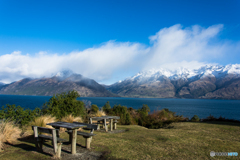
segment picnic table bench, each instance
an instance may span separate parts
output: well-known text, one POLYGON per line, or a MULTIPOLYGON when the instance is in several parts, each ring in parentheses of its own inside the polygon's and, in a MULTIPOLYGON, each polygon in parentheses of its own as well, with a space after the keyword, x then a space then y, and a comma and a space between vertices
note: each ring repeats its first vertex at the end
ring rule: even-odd
POLYGON ((33 126, 32 127, 32 128, 34 132, 35 146, 36 144, 37 151, 41 151, 42 153, 42 146, 45 140, 49 140, 53 141, 54 152, 58 158, 61 158, 61 150, 62 142, 67 142, 67 140, 57 137, 57 134, 59 134, 59 130, 57 129, 52 129, 43 127, 33 126), (40 133, 44 133, 51 134, 51 136, 47 135, 40 134, 40 133))
MULTIPOLYGON (((80 128, 87 127, 87 125, 85 124, 70 123, 64 122, 52 122, 54 123, 50 123, 46 124, 49 125, 55 128, 56 129, 60 129, 60 127, 65 128, 73 133, 69 134, 69 141, 71 144, 71 152, 72 154, 76 154, 76 148, 77 134, 77 130, 80 128)), ((59 137, 60 136, 58 132, 57 137, 59 137)))
MULTIPOLYGON (((83 127, 83 130, 90 130, 90 133, 79 131, 77 131, 77 135, 80 135, 84 137, 85 139, 85 145, 87 149, 90 149, 90 144, 92 140, 92 136, 94 136, 97 134, 93 134, 94 130, 97 130, 97 125, 91 124, 81 123, 77 122, 73 122, 73 123, 82 125, 86 125, 86 127, 83 127)), ((72 130, 68 130, 66 131, 68 134, 72 134, 72 130)), ((71 137, 70 135, 69 137, 71 137)))
POLYGON ((118 116, 104 116, 100 117, 93 117, 89 118, 90 125, 91 124, 93 124, 93 120, 98 122, 94 124, 97 124, 98 125, 98 129, 100 129, 100 125, 102 124, 105 128, 106 132, 108 132, 108 128, 107 124, 108 125, 107 121, 110 121, 110 131, 112 131, 112 130, 117 128, 117 122, 119 122, 115 120, 120 119, 120 117, 118 116), (113 129, 113 125, 114 123, 114 127, 113 129))

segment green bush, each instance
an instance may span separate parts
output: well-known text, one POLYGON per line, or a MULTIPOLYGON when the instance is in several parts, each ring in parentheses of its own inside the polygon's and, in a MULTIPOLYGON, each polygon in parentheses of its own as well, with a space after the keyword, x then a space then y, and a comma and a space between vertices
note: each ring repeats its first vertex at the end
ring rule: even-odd
POLYGON ((93 104, 91 107, 91 111, 94 113, 98 113, 96 112, 99 111, 99 109, 97 105, 93 104))
POLYGON ((191 121, 196 122, 198 122, 200 120, 198 116, 196 115, 194 115, 191 119, 191 121))
POLYGON ((103 111, 105 112, 111 109, 111 107, 109 103, 109 101, 107 101, 103 107, 103 111))
POLYGON ((120 122, 118 123, 122 124, 126 124, 126 118, 127 112, 128 114, 127 107, 126 106, 116 105, 114 105, 114 107, 112 109, 113 114, 117 116, 120 116, 120 122))
POLYGON ((131 118, 129 113, 127 113, 126 116, 125 124, 128 125, 132 124, 131 123, 131 118))
POLYGON ((43 109, 42 110, 44 114, 50 114, 58 119, 60 119, 70 114, 71 114, 76 117, 78 116, 85 117, 86 115, 86 111, 84 105, 84 103, 75 99, 81 96, 75 91, 69 91, 67 94, 65 93, 55 95, 47 102, 43 105, 43 109))
POLYGON ((142 108, 138 109, 138 111, 142 117, 144 117, 148 115, 148 112, 150 112, 150 108, 147 106, 149 105, 143 104, 142 108))
POLYGON ((7 104, 5 108, 5 106, 2 106, 2 109, 0 111, 0 119, 9 119, 16 122, 17 123, 21 125, 19 126, 23 126, 27 124, 31 121, 35 119, 33 118, 40 116, 41 114, 41 112, 40 108, 36 108, 33 110, 27 109, 25 110, 20 106, 15 107, 17 106, 15 104, 11 105, 7 104))

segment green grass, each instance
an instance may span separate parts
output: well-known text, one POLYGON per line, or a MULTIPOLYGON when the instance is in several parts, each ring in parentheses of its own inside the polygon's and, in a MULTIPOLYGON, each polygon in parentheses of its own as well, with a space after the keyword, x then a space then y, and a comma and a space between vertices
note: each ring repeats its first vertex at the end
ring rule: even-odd
MULTIPOLYGON (((239 157, 210 157, 210 151, 221 152, 238 152, 240 155, 240 124, 226 122, 224 123, 220 122, 208 123, 188 122, 172 123, 173 128, 167 129, 147 129, 143 127, 135 125, 125 126, 118 126, 118 129, 126 129, 126 132, 113 134, 101 132, 95 132, 97 135, 93 137, 91 147, 93 151, 100 151, 108 153, 105 157, 107 159, 185 159, 239 159, 239 157)), ((0 152, 0 159, 44 159, 49 157, 49 156, 28 151, 28 149, 19 147, 13 145, 2 152, 0 152)), ((35 146, 34 145, 22 141, 17 144, 30 148, 35 146)), ((85 143, 84 139, 79 135, 77 143, 84 145, 85 143)), ((67 139, 67 134, 64 133, 60 136, 67 139)))

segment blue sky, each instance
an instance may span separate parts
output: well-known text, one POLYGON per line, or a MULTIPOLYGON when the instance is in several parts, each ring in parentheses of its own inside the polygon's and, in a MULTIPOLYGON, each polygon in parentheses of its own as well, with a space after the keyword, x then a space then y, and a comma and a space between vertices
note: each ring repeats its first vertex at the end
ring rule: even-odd
POLYGON ((7 83, 27 77, 31 77, 38 78, 44 76, 50 76, 59 71, 66 69, 70 69, 75 72, 94 79, 100 83, 111 84, 117 81, 133 75, 142 70, 162 67, 172 69, 179 67, 196 68, 205 64, 217 64, 224 65, 232 63, 239 63, 240 43, 240 1, 236 0, 226 1, 220 0, 216 0, 207 1, 203 0, 161 1, 126 0, 102 1, 97 0, 87 1, 74 0, 62 1, 24 1, 0 0, 0 81, 7 83))

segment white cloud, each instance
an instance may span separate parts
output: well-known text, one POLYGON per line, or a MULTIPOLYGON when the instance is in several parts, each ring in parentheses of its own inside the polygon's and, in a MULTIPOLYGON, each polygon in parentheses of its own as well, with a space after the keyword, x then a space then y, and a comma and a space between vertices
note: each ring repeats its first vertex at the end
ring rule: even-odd
POLYGON ((109 41, 97 47, 90 48, 82 51, 76 51, 66 54, 48 54, 47 52, 41 51, 35 55, 23 54, 19 51, 14 51, 13 53, 0 56, 0 81, 7 83, 21 79, 25 77, 32 77, 37 78, 45 76, 49 77, 54 73, 64 69, 69 69, 75 72, 94 79, 99 82, 107 81, 112 83, 117 80, 126 78, 126 74, 127 72, 144 70, 154 68, 164 67, 170 69, 174 69, 179 67, 196 68, 210 62, 215 64, 214 58, 222 56, 234 50, 239 51, 239 43, 234 44, 221 41, 218 39, 218 35, 223 28, 223 24, 215 25, 206 28, 196 25, 191 27, 185 28, 178 24, 168 28, 164 28, 149 38, 151 46, 148 47, 139 43, 121 42, 109 41), (117 75, 118 79, 113 78, 117 75))
POLYGON ((98 80, 108 79, 114 71, 119 69, 124 70, 134 67, 132 62, 135 57, 143 55, 147 53, 147 49, 142 45, 137 43, 119 43, 112 41, 110 41, 97 48, 90 48, 80 52, 74 52, 67 54, 60 55, 58 54, 48 54, 45 52, 41 51, 37 54, 35 56, 25 55, 18 51, 14 51, 13 53, 0 56, 0 81, 5 83, 9 83, 13 81, 21 79, 25 77, 32 77, 37 78, 45 76, 49 77, 54 73, 65 69, 69 69, 76 73, 98 80))
POLYGON ((222 29, 224 25, 217 25, 211 26, 205 29, 197 25, 193 26, 190 28, 182 29, 182 26, 178 24, 171 27, 162 29, 153 36, 149 37, 150 41, 153 45, 149 54, 150 58, 147 65, 146 64, 145 69, 153 68, 166 67, 173 69, 173 68, 195 66, 203 65, 207 61, 210 59, 220 55, 225 52, 224 45, 220 44, 215 44, 211 43, 212 41, 222 29))

